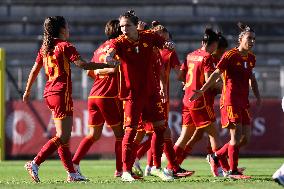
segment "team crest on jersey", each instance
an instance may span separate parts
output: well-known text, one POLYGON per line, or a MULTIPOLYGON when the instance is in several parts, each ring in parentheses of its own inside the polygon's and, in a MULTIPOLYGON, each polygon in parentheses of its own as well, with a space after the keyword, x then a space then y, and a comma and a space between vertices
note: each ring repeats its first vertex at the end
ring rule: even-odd
POLYGON ((148 44, 147 43, 143 43, 144 48, 145 47, 148 47, 148 44))
POLYGON ((127 51, 130 52, 131 50, 131 48, 128 48, 127 51))
POLYGON ((248 66, 247 62, 244 62, 244 68, 247 68, 248 66))
POLYGON ((241 63, 239 62, 237 62, 237 66, 241 66, 241 63))

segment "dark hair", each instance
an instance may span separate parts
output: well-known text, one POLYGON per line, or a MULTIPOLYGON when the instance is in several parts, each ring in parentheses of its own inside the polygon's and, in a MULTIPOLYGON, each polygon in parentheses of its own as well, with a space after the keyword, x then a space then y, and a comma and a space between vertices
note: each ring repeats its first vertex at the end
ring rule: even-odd
POLYGON ((210 45, 214 42, 218 42, 219 38, 217 33, 215 32, 210 28, 206 28, 204 34, 202 41, 204 43, 207 45, 210 45))
POLYGON ((63 16, 54 16, 52 17, 47 17, 44 22, 44 33, 42 47, 42 51, 45 55, 52 51, 54 47, 54 38, 58 38, 60 33, 60 29, 66 27, 66 22, 63 16))
POLYGON ((254 34, 254 30, 249 26, 241 22, 237 22, 239 23, 237 24, 240 30, 239 39, 239 40, 248 32, 253 32, 254 34))
POLYGON ((161 31, 166 33, 167 32, 169 31, 165 28, 167 27, 165 27, 162 25, 161 25, 159 21, 152 21, 152 25, 151 30, 156 31, 161 31))
POLYGON ((228 48, 228 43, 227 39, 223 36, 221 32, 218 32, 218 38, 219 36, 218 45, 217 49, 224 48, 224 49, 228 48))
POLYGON ((121 29, 119 24, 119 20, 115 19, 116 20, 112 20, 108 21, 105 27, 105 33, 108 38, 109 39, 113 39, 117 37, 122 34, 121 29))
POLYGON ((139 18, 137 17, 134 10, 131 10, 124 13, 125 14, 120 15, 119 20, 122 18, 126 18, 129 19, 136 27, 138 24, 139 18))

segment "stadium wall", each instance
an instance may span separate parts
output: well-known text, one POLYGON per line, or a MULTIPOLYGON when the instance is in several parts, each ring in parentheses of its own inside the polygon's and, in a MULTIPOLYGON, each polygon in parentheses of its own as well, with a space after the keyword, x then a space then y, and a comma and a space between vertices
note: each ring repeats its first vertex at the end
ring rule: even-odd
MULTIPOLYGON (((19 100, 6 102, 6 155, 7 159, 35 155, 47 141, 49 136, 55 135, 55 129, 50 111, 42 101, 33 101, 32 103, 39 115, 46 125, 47 129, 45 130, 41 127, 38 120, 28 106, 19 100)), ((284 117, 281 108, 281 104, 280 100, 271 99, 271 100, 268 99, 263 102, 262 108, 258 109, 253 103, 251 107, 252 112, 252 136, 250 144, 242 149, 241 150, 241 155, 258 156, 267 156, 284 155, 284 143, 279 140, 284 137, 284 117)), ((74 103, 74 122, 71 142, 70 143, 72 153, 74 153, 83 137, 88 134, 87 119, 88 121, 87 101, 77 100, 74 103)), ((89 151, 88 155, 99 155, 106 156, 114 154, 114 146, 115 140, 111 129, 105 126, 103 132, 101 139, 95 143, 89 151)), ((169 122, 175 141, 181 130, 181 109, 180 104, 172 104, 169 116, 169 122)), ((207 138, 205 135, 202 141, 195 146, 193 151, 193 155, 197 155, 206 154, 207 138)), ((220 129, 220 119, 217 101, 215 106, 217 113, 217 123, 222 142, 228 142, 228 134, 225 129, 220 129)))

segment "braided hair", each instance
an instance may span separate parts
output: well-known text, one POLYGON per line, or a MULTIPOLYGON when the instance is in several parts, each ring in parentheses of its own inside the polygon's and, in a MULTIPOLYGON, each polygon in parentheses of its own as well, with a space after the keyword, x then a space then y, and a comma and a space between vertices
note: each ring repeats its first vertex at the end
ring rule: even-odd
POLYGON ((60 29, 66 27, 66 22, 63 16, 54 16, 52 17, 47 17, 44 22, 44 30, 43 34, 44 34, 43 38, 42 49, 43 54, 46 55, 52 51, 53 51, 54 47, 54 38, 58 38, 60 34, 60 29))
POLYGON ((136 27, 138 24, 139 18, 137 17, 134 10, 131 10, 124 13, 125 14, 120 15, 119 20, 122 18, 126 18, 129 19, 136 27))

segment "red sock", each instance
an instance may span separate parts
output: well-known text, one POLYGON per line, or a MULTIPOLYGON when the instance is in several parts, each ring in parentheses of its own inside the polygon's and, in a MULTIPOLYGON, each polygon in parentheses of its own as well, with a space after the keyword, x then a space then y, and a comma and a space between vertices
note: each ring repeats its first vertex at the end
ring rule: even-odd
POLYGON ((168 160, 168 163, 167 168, 175 171, 179 169, 179 166, 177 162, 175 152, 173 148, 173 144, 171 138, 165 138, 164 141, 164 152, 168 160))
POLYGON ((220 157, 225 156, 225 158, 228 154, 228 149, 229 143, 226 143, 222 148, 217 151, 216 152, 217 157, 220 157))
MULTIPOLYGON (((230 169, 229 164, 227 159, 227 155, 222 155, 224 156, 218 156, 220 157, 216 156, 218 157, 218 161, 221 167, 224 171, 229 171, 230 169)), ((221 149, 214 149, 212 153, 215 153, 219 150, 221 149)))
POLYGON ((69 142, 65 144, 61 144, 58 149, 58 153, 60 157, 61 161, 64 166, 67 172, 68 171, 70 173, 75 173, 75 171, 73 165, 71 153, 69 147, 69 142))
POLYGON ((129 168, 130 166, 132 170, 132 168, 134 163, 137 156, 137 151, 140 145, 141 144, 136 143, 138 142, 134 140, 133 145, 132 143, 132 148, 131 163, 129 164, 129 168))
POLYGON ((182 164, 182 163, 191 152, 192 150, 192 148, 188 146, 186 146, 184 150, 184 154, 183 152, 181 159, 180 157, 180 164, 182 164))
POLYGON ((41 150, 40 151, 34 159, 34 161, 39 167, 41 163, 45 161, 47 157, 53 154, 60 145, 61 141, 60 138, 56 137, 55 137, 51 139, 41 148, 41 150))
POLYGON ((213 151, 210 143, 210 140, 207 145, 207 154, 212 154, 214 150, 213 151))
POLYGON ((132 164, 131 166, 132 160, 132 148, 134 139, 136 135, 136 129, 131 128, 127 127, 125 130, 125 133, 122 142, 122 153, 123 171, 127 172, 125 171, 131 172, 132 170, 132 164))
POLYGON ((122 138, 116 138, 115 145, 116 162, 116 170, 118 171, 122 171, 122 138))
POLYGON ((177 163, 180 165, 182 163, 184 154, 184 149, 178 146, 174 145, 174 148, 173 148, 175 152, 177 163))
POLYGON ((153 154, 154 166, 155 164, 156 168, 161 168, 161 159, 163 151, 164 139, 164 135, 165 127, 160 126, 158 127, 154 127, 154 132, 153 137, 151 142, 151 146, 153 154))
POLYGON ((141 159, 144 155, 150 148, 151 146, 152 134, 148 134, 147 137, 148 135, 148 139, 144 142, 139 145, 139 148, 137 152, 137 156, 135 156, 139 159, 141 159))
POLYGON ((72 160, 73 163, 79 165, 79 164, 81 160, 86 154, 89 150, 95 141, 95 139, 94 138, 90 136, 86 136, 80 143, 72 160))
POLYGON ((148 164, 151 168, 153 165, 153 158, 152 149, 150 148, 147 152, 147 166, 148 164))
POLYGON ((229 145, 228 147, 228 151, 230 166, 230 170, 235 171, 237 171, 238 164, 239 152, 239 147, 236 145, 229 145))

